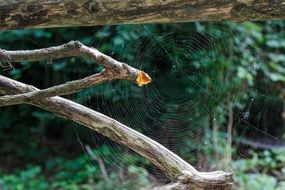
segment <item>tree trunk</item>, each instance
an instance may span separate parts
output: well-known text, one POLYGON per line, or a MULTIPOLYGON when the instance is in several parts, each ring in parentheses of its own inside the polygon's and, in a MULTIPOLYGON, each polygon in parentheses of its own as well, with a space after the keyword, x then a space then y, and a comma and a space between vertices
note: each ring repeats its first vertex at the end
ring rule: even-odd
POLYGON ((229 0, 225 1, 215 0, 202 1, 196 0, 71 0, 0 0, 0 29, 33 28, 59 27, 68 26, 90 26, 108 24, 128 24, 159 23, 183 22, 198 21, 235 20, 237 21, 250 20, 285 19, 285 2, 282 0, 229 0))

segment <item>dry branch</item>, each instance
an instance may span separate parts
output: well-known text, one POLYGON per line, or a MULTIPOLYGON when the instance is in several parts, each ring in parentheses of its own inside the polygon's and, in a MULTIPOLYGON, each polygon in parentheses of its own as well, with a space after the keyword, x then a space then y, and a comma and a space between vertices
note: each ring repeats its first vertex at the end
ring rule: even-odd
POLYGON ((152 80, 147 74, 124 63, 119 62, 93 48, 90 48, 84 45, 77 41, 72 41, 68 43, 60 46, 58 46, 34 50, 9 51, 5 50, 1 50, 0 58, 0 62, 7 61, 7 57, 10 62, 18 62, 23 60, 27 61, 31 61, 50 60, 73 56, 84 56, 97 63, 101 65, 105 68, 101 73, 92 75, 82 79, 68 82, 64 84, 52 87, 42 90, 34 91, 29 93, 21 94, 10 96, 4 96, 0 97, 0 107, 28 102, 32 99, 46 98, 56 96, 67 95, 98 84, 108 80, 119 79, 127 79, 132 81, 136 83, 140 86, 148 83, 152 80))
MULTIPOLYGON (((221 171, 211 172, 199 172, 185 161, 169 150, 155 141, 136 131, 122 124, 115 120, 95 111, 69 100, 59 97, 50 97, 52 98, 40 99, 34 99, 27 103, 31 104, 51 112, 61 117, 71 120, 89 128, 107 137, 116 142, 126 146, 136 152, 150 161, 159 168, 166 173, 167 177, 175 182, 171 184, 177 188, 198 189, 232 189, 233 178, 232 174, 221 171)), ((34 87, 8 78, 0 75, 0 93, 8 95, 11 94, 27 93, 28 92, 37 91, 38 89, 34 87)), ((162 187, 158 189, 165 189, 162 187)))
POLYGON ((105 68, 101 73, 92 75, 85 78, 52 87, 42 90, 37 89, 37 88, 8 78, 0 75, 0 94, 6 95, 0 97, 0 105, 8 105, 24 103, 36 106, 51 112, 61 117, 71 120, 87 127, 107 137, 116 142, 126 146, 136 152, 150 161, 159 168, 166 173, 167 177, 175 183, 168 185, 156 189, 169 189, 169 187, 179 189, 232 189, 233 178, 232 174, 221 171, 211 172, 199 172, 193 167, 175 154, 164 147, 155 141, 109 117, 69 100, 57 96, 75 92, 87 87, 98 84, 106 80, 119 79, 125 79, 130 80, 136 83, 140 86, 149 83, 151 80, 147 74, 124 63, 119 62, 93 48, 90 48, 78 42, 71 42, 60 46, 35 50, 17 51, 10 51, 2 50, 0 57, 0 61, 7 61, 7 59, 12 62, 26 60, 30 61, 49 60, 72 56, 85 56, 101 65, 105 68))
POLYGON ((239 21, 244 20, 258 20, 281 19, 285 19, 285 4, 283 0, 229 0, 225 1, 215 0, 208 0, 206 1, 196 0, 121 0, 41 0, 0 0, 0 29, 31 28, 61 27, 66 26, 89 26, 109 24, 122 24, 163 23, 200 21, 206 21, 235 20, 239 21))

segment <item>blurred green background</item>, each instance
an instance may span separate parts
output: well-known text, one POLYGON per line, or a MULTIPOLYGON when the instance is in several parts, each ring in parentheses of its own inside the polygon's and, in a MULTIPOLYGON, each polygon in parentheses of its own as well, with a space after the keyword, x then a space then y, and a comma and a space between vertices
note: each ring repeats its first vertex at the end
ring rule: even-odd
MULTIPOLYGON (((97 86, 66 97, 109 116, 139 131, 164 145, 201 171, 207 171, 219 169, 233 172, 236 180, 235 189, 285 189, 285 67, 285 21, 269 21, 265 22, 245 22, 241 23, 227 22, 143 25, 128 25, 45 29, 0 31, 0 48, 9 50, 32 49, 59 45, 77 39, 86 45, 94 47, 118 60, 145 71, 153 78, 153 83, 141 88, 128 81, 115 81, 97 86)), ((112 189, 137 189, 148 188, 169 182, 162 173, 149 162, 133 152, 90 130, 37 108, 27 105, 0 108, 0 189, 6 190, 13 189, 64 189, 68 190, 87 189, 107 190, 112 189)), ((48 61, 12 63, 13 69, 0 68, 0 74, 41 88, 45 88, 89 75, 102 69, 85 58, 72 58, 48 61)), ((1 63, 4 67, 8 63, 1 63)))

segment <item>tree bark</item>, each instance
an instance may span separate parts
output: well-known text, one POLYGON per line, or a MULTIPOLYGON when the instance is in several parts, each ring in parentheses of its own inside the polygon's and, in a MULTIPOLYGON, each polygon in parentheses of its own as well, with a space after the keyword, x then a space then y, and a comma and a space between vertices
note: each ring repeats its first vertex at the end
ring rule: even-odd
POLYGON ((210 0, 206 1, 196 0, 109 0, 20 0, 0 0, 0 29, 33 28, 61 27, 66 26, 89 26, 109 24, 131 24, 154 23, 166 23, 179 22, 202 21, 235 20, 237 21, 252 20, 285 19, 285 2, 282 0, 228 0, 224 1, 218 0, 210 0))

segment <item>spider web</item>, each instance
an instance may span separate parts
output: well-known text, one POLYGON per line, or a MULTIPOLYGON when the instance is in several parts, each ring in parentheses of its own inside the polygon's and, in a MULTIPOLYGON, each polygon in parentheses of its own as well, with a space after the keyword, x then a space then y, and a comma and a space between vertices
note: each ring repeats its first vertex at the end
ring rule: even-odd
MULTIPOLYGON (((257 135, 263 135, 277 143, 278 139, 260 128, 260 123, 269 94, 260 94, 248 81, 233 81, 237 71, 233 64, 239 62, 241 54, 236 49, 250 51, 254 48, 236 39, 235 34, 231 28, 213 23, 196 23, 194 29, 187 31, 182 35, 176 33, 175 28, 167 33, 152 30, 153 25, 132 26, 126 27, 125 30, 120 29, 118 36, 122 36, 123 41, 116 38, 110 40, 111 48, 106 50, 99 41, 89 43, 100 50, 116 59, 148 73, 152 77, 153 82, 141 88, 128 81, 116 81, 96 86, 73 95, 73 99, 97 111, 105 114, 157 141, 193 165, 200 171, 207 171, 215 169, 231 170, 229 162, 225 157, 225 150, 220 147, 226 147, 227 137, 228 112, 233 111, 234 115, 232 128, 233 132, 233 146, 230 151, 231 156, 237 159, 248 157, 244 153, 235 150, 241 143, 240 137, 244 135, 250 128, 252 132, 248 135, 249 141, 257 135), (254 102, 257 97, 266 98, 257 116, 251 114, 251 109, 254 102), (216 154, 223 159, 219 165, 218 160, 214 160, 216 154), (232 106, 240 108, 234 111, 232 106), (239 106, 237 102, 245 102, 239 106), (217 139, 222 139, 222 142, 217 142, 217 139), (210 164, 204 163, 210 160, 210 164), (239 132, 235 129, 239 128, 239 132)), ((88 145, 99 152, 97 156, 101 157, 104 162, 108 163, 107 172, 117 174, 122 178, 133 178, 127 171, 125 163, 132 163, 134 152, 86 128, 89 138, 83 137, 78 130, 83 130, 75 123, 74 128, 77 139, 92 167, 98 166, 98 162, 92 158, 87 149, 88 145), (113 148, 107 154, 103 144, 113 148)), ((160 183, 166 183, 166 179, 162 172, 141 158, 134 163, 144 168, 160 183)), ((65 72, 73 72, 77 79, 79 73, 86 75, 99 71, 96 65, 88 64, 85 68, 65 72)), ((242 67, 248 71, 256 70, 254 63, 250 62, 242 67)), ((183 23, 176 27, 184 27, 183 23)), ((246 144, 245 149, 249 148, 246 144)))

